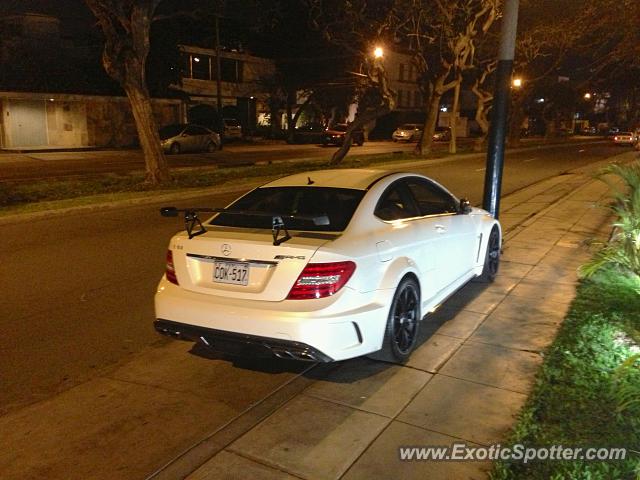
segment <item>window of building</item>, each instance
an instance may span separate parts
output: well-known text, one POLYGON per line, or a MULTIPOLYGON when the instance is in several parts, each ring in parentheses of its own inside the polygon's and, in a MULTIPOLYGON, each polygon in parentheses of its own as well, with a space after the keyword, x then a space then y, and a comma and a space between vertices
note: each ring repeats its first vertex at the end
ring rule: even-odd
POLYGON ((207 80, 211 80, 210 61, 210 57, 205 55, 201 55, 193 54, 191 57, 191 77, 195 79, 207 80))
POLYGON ((243 62, 238 60, 225 58, 221 58, 221 80, 226 82, 239 83, 243 82, 243 62))
POLYGON ((402 106, 403 102, 403 90, 401 90, 399 89, 397 93, 397 106, 400 107, 402 106))
POLYGON ((399 81, 404 81, 405 73, 405 65, 401 63, 399 65, 399 81))
POLYGON ((414 65, 410 63, 409 67, 408 80, 413 82, 414 81, 415 81, 415 75, 414 65))
POLYGON ((414 96, 414 106, 417 107, 421 107, 423 102, 422 97, 422 95, 420 91, 415 91, 414 96))

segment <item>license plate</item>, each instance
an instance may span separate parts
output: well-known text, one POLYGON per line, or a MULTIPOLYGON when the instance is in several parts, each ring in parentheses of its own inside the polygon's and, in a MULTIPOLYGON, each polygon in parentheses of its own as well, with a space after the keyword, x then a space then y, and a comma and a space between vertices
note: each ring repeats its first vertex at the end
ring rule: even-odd
POLYGON ((248 284, 249 272, 249 263, 243 262, 221 262, 218 261, 214 262, 213 281, 219 283, 233 284, 246 286, 248 284))

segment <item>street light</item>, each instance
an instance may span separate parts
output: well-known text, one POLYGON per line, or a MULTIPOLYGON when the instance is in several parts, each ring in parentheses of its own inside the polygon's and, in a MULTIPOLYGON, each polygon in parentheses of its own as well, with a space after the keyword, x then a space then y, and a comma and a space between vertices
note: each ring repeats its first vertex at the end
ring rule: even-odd
POLYGON ((374 57, 377 58, 382 58, 384 54, 382 47, 376 47, 374 50, 374 57))
POLYGON ((517 77, 512 80, 512 86, 516 88, 520 88, 522 85, 522 79, 517 77))
POLYGON ((584 95, 584 99, 586 100, 590 100, 592 98, 592 94, 590 93, 585 93, 584 95))

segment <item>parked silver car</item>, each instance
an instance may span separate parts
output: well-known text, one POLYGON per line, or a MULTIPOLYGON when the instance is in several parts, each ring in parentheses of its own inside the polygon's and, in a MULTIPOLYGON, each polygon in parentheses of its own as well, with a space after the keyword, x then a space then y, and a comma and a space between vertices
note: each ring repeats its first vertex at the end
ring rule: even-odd
POLYGON ((242 138, 242 127, 238 120, 229 118, 225 118, 223 121, 224 129, 223 136, 225 141, 232 140, 237 140, 242 138))
POLYGON ((410 123, 399 126, 393 133, 392 136, 393 141, 417 141, 421 138, 422 134, 422 130, 423 126, 419 124, 410 123))
POLYGON ((163 127, 159 131, 162 149, 167 153, 178 154, 182 152, 195 151, 214 152, 220 149, 222 144, 219 134, 216 133, 205 127, 191 124, 174 124, 163 127))

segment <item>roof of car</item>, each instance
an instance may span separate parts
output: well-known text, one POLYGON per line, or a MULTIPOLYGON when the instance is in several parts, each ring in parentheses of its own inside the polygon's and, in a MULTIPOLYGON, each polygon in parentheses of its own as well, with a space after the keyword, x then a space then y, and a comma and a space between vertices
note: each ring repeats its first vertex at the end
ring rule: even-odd
POLYGON ((364 190, 377 180, 389 174, 389 172, 383 170, 365 169, 329 169, 327 170, 322 170, 299 173, 278 179, 262 186, 266 187, 297 186, 307 186, 309 185, 322 187, 345 188, 364 190), (313 182, 311 185, 309 179, 313 182))

